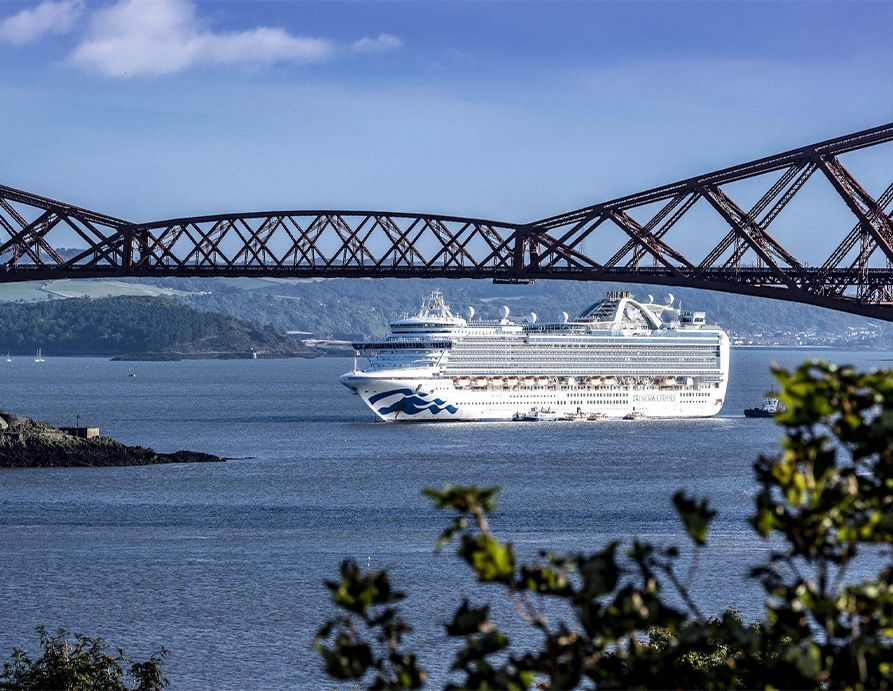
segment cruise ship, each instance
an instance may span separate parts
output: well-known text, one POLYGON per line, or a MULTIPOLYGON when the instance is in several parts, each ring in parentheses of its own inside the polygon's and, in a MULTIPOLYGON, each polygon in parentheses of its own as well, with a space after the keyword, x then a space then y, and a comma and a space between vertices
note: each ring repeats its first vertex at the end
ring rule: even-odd
POLYGON ((727 335, 719 326, 707 324, 704 312, 684 311, 668 295, 665 304, 637 301, 631 292, 612 291, 572 320, 565 312, 558 323, 539 323, 534 313, 519 322, 509 318, 509 308, 504 306, 499 320, 474 320, 474 308, 468 308, 468 318, 454 313, 444 301, 441 291, 431 292, 416 315, 391 322, 389 335, 380 341, 354 343, 355 365, 340 381, 363 400, 380 419, 390 422, 437 421, 503 421, 527 419, 681 418, 714 416, 722 407, 728 380, 730 347, 727 335))

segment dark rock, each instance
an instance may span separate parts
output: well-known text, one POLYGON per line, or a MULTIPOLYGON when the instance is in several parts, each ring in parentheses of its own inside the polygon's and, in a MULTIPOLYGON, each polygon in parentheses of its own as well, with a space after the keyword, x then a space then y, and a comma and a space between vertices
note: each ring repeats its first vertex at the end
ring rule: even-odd
POLYGON ((20 468, 33 467, 102 467, 142 465, 164 463, 221 462, 223 458, 205 453, 189 451, 178 451, 166 454, 157 452, 153 449, 139 446, 128 446, 107 437, 98 437, 91 439, 77 438, 49 425, 29 418, 0 411, 0 467, 20 468))

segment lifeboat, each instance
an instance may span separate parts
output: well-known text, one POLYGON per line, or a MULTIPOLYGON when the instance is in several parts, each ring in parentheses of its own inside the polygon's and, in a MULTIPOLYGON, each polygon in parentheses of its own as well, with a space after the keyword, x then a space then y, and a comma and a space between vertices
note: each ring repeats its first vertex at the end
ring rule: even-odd
POLYGON ((489 380, 489 386, 493 388, 502 388, 504 383, 503 377, 491 377, 489 380))
POLYGON ((530 387, 535 386, 536 382, 535 378, 531 377, 525 377, 521 380, 521 384, 526 387, 530 387))
POLYGON ((607 377, 603 378, 602 383, 606 386, 613 386, 617 384, 617 382, 616 378, 612 377, 607 377))
POLYGON ((635 421, 648 419, 645 415, 639 411, 634 410, 624 415, 622 419, 628 421, 635 421))
POLYGON ((662 377, 659 382, 660 387, 669 388, 667 387, 672 387, 676 385, 676 379, 673 377, 662 377))
POLYGON ((512 376, 504 378, 504 385, 508 388, 514 388, 519 385, 519 381, 517 377, 510 377, 512 376))
POLYGON ((485 377, 479 377, 473 380, 473 386, 482 388, 487 386, 489 380, 485 377))
POLYGON ((454 378, 453 383, 454 387, 458 389, 466 388, 470 383, 470 379, 466 377, 459 377, 455 379, 454 378))

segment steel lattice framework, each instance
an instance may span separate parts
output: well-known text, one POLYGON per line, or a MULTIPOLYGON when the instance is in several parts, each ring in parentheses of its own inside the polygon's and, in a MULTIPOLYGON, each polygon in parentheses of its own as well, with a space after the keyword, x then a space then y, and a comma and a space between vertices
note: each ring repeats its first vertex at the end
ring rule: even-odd
POLYGON ((304 210, 224 214, 136 223, 0 185, 0 282, 63 278, 139 276, 408 277, 486 278, 501 282, 524 282, 540 279, 600 280, 689 286, 803 302, 893 321, 893 183, 874 198, 841 162, 841 155, 893 141, 892 123, 523 225, 455 216, 374 211, 304 210), (810 237, 832 238, 834 249, 820 265, 806 265, 769 233, 770 226, 813 177, 823 179, 852 216, 852 228, 810 228, 810 237), (744 180, 762 186, 757 201, 744 207, 734 201, 731 189, 744 180), (623 239, 613 247, 602 241, 608 228, 623 239), (698 215, 697 228, 682 230, 687 218, 698 215), (81 249, 61 249, 73 242, 81 249))

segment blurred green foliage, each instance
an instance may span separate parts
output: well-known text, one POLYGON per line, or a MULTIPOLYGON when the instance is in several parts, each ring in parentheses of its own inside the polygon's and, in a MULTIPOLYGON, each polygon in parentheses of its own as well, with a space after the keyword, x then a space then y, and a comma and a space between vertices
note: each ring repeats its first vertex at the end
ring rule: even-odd
POLYGON ((103 639, 80 635, 71 636, 62 629, 55 635, 48 634, 44 628, 37 628, 43 654, 33 659, 21 650, 16 649, 4 663, 0 679, 0 691, 40 691, 55 690, 76 691, 157 691, 166 687, 168 683, 161 670, 162 662, 168 653, 163 648, 149 657, 147 661, 138 662, 128 658, 120 648, 112 654, 103 639))
MULTIPOLYGON (((457 555, 470 566, 478 581, 510 600, 519 619, 538 633, 538 645, 525 650, 515 646, 491 618, 489 605, 463 599, 445 628, 445 636, 461 642, 452 664, 451 688, 487 689, 572 688, 582 685, 601 688, 890 688, 893 684, 893 570, 889 553, 893 530, 893 372, 861 373, 845 367, 810 361, 792 372, 775 371, 787 410, 775 417, 784 432, 780 454, 759 458, 754 466, 758 489, 751 524, 768 545, 768 559, 750 573, 766 591, 766 613, 760 621, 746 623, 731 610, 718 617, 705 617, 690 586, 692 573, 678 574, 679 549, 631 540, 625 547, 616 541, 593 553, 554 554, 544 551, 531 563, 520 563, 511 543, 500 541, 489 525, 499 489, 455 486, 424 490, 437 508, 452 513, 451 522, 436 543, 439 549, 457 541, 457 555), (846 579, 847 569, 864 548, 881 567, 874 579, 846 579), (550 621, 549 600, 562 602, 573 617, 550 621)), ((315 643, 330 677, 374 688, 419 688, 427 679, 415 656, 402 650, 402 635, 411 630, 395 605, 404 595, 392 592, 387 571, 364 574, 353 561, 345 561, 340 580, 329 583, 335 605, 344 612, 320 628, 315 643)), ((714 512, 706 501, 679 492, 671 499, 696 555, 706 542, 714 512)))

